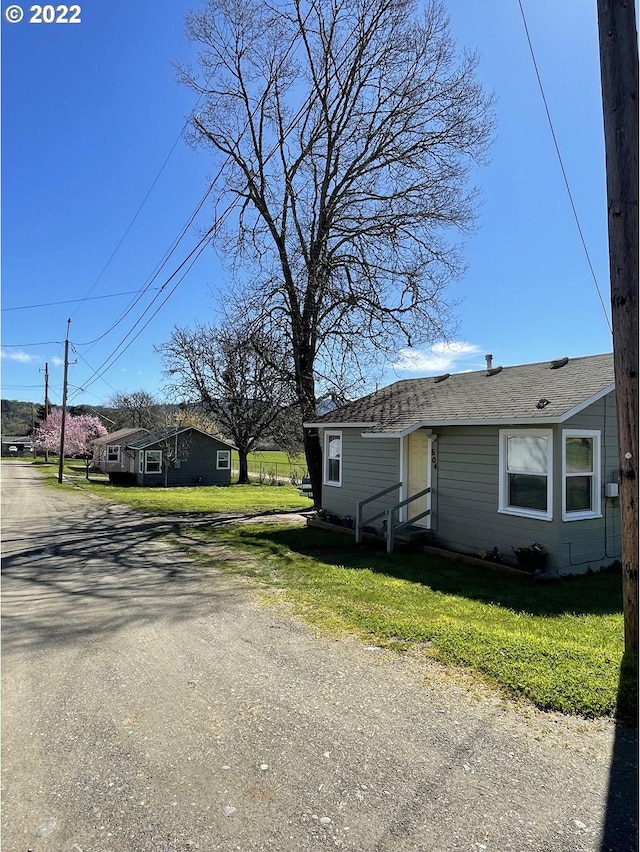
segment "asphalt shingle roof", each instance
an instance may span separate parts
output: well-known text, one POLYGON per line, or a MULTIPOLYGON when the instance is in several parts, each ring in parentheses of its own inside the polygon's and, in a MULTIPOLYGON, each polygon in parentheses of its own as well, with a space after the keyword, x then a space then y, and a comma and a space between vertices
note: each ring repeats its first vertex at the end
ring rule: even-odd
POLYGON ((180 426, 178 427, 160 428, 149 432, 148 434, 127 442, 126 447, 132 449, 141 449, 171 438, 178 434, 188 431, 194 431, 199 432, 214 440, 231 448, 233 448, 232 444, 194 427, 188 426, 180 426))
POLYGON ((566 414, 614 384, 613 354, 609 353, 570 359, 562 366, 552 370, 550 361, 495 369, 453 374, 445 378, 435 377, 402 380, 315 419, 318 425, 359 424, 368 433, 405 433, 423 424, 481 424, 485 422, 558 422, 566 414))
POLYGON ((140 432, 141 427, 134 428, 130 427, 121 429, 103 436, 93 441, 93 444, 116 444, 121 442, 129 436, 140 432))

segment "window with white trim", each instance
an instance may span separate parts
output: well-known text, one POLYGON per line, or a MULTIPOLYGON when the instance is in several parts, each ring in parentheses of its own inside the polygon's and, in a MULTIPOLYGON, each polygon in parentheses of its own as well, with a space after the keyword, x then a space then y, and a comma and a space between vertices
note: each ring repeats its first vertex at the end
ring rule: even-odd
POLYGON ((562 466, 563 508, 563 520, 577 520, 597 517, 601 517, 601 492, 600 449, 601 435, 600 431, 580 430, 563 430, 562 466))
POLYGON ((336 486, 341 486, 342 464, 342 433, 329 431, 324 434, 324 484, 336 486))
POLYGON ((500 430, 499 469, 499 512, 547 520, 552 520, 552 431, 545 429, 515 430, 500 430))
POLYGON ((161 473, 162 467, 162 450, 145 450, 145 473, 161 473))
POLYGON ((217 461, 216 465, 217 469, 230 469, 230 450, 217 450, 217 461))
POLYGON ((117 463, 120 459, 120 445, 111 445, 107 447, 107 462, 115 462, 117 463))
POLYGON ((143 474, 144 470, 144 451, 140 451, 139 456, 139 473, 143 474))

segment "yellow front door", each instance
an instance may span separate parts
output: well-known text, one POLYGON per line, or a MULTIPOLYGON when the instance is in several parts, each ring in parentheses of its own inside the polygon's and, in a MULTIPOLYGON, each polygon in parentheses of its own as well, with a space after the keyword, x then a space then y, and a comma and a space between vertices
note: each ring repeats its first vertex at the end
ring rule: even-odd
MULTIPOLYGON (((409 434, 407 444, 407 498, 430 486, 431 480, 430 440, 426 432, 420 430, 409 434)), ((431 504, 430 493, 408 503, 406 520, 410 520, 430 508, 431 504)), ((428 515, 414 522, 417 526, 430 527, 430 516, 428 515)))

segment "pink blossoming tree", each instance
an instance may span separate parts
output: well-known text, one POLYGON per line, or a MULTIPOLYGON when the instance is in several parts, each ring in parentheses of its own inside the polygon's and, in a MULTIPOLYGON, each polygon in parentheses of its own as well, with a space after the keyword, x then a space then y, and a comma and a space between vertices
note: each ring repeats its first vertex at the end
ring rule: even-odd
MULTIPOLYGON (((65 435, 64 456, 81 456, 85 458, 87 479, 92 450, 92 444, 95 439, 107 434, 107 430, 96 416, 88 415, 73 416, 67 415, 65 423, 65 435)), ((36 451, 42 452, 47 451, 59 453, 62 418, 62 413, 60 409, 54 409, 35 432, 33 437, 33 441, 36 451)))

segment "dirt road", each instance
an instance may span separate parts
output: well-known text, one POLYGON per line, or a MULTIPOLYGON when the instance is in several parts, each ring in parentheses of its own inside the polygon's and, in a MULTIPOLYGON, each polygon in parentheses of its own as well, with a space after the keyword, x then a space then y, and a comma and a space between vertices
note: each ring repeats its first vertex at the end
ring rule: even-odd
POLYGON ((249 584, 193 563, 162 540, 172 526, 73 492, 45 489, 29 463, 2 464, 3 599, 2 638, 3 852, 183 852, 194 849, 291 852, 335 848, 354 852, 520 850, 576 852, 606 849, 624 852, 638 848, 627 791, 637 744, 633 735, 607 722, 592 722, 518 709, 487 692, 469 687, 440 667, 408 660, 358 642, 320 637, 283 613, 262 607, 249 584))

